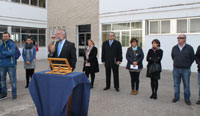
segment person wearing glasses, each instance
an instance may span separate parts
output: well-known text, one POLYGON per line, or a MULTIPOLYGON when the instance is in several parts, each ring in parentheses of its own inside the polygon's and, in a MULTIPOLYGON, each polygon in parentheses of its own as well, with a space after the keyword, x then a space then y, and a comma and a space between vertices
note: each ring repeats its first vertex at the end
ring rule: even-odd
POLYGON ((48 57, 52 57, 54 52, 55 52, 55 45, 57 41, 56 36, 54 33, 51 37, 52 41, 49 43, 48 48, 48 53, 49 51, 48 57))
POLYGON ((178 39, 178 44, 173 47, 172 51, 171 56, 173 60, 173 72, 174 90, 174 97, 172 101, 173 103, 177 102, 180 98, 180 88, 181 80, 182 78, 184 89, 184 96, 185 102, 187 105, 191 105, 190 98, 190 81, 191 69, 190 71, 191 66, 194 61, 195 57, 193 47, 190 45, 186 43, 186 35, 184 34, 180 34, 177 39, 178 39))

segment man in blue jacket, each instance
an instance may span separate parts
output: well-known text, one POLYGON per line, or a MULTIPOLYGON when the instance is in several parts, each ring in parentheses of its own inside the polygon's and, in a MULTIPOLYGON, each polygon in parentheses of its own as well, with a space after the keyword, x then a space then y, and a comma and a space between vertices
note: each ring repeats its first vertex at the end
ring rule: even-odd
POLYGON ((194 61, 195 57, 193 47, 188 44, 186 44, 186 35, 182 34, 180 34, 177 39, 178 39, 178 44, 173 47, 172 51, 173 67, 174 67, 173 71, 174 89, 174 99, 171 101, 174 103, 178 101, 180 97, 180 87, 181 79, 182 79, 184 87, 184 96, 185 102, 187 105, 191 105, 190 98, 190 81, 191 69, 190 71, 191 66, 194 61))
POLYGON ((0 43, 0 69, 1 85, 1 92, 2 94, 0 96, 0 100, 5 99, 7 96, 7 92, 6 79, 6 75, 8 72, 11 81, 12 91, 12 98, 15 99, 17 98, 17 94, 16 77, 16 71, 15 54, 15 49, 16 45, 15 44, 10 38, 10 34, 8 32, 4 32, 3 35, 3 40, 1 45, 0 43))

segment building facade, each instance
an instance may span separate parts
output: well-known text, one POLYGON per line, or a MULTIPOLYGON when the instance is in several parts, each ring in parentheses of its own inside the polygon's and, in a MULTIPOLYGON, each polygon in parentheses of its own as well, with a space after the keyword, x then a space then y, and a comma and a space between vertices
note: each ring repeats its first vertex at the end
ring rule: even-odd
MULTIPOLYGON (((154 39, 159 39, 161 43, 161 48, 164 51, 162 63, 163 69, 172 70, 173 66, 173 62, 171 58, 171 51, 173 46, 177 44, 177 36, 181 33, 187 34, 187 43, 193 46, 195 52, 200 43, 200 0, 176 0, 172 1, 166 0, 140 0, 136 2, 132 0, 99 0, 99 27, 100 31, 99 40, 99 46, 101 46, 103 41, 108 40, 108 32, 113 31, 116 35, 116 39, 122 43, 123 49, 123 59, 122 66, 125 66, 127 62, 125 54, 128 47, 130 47, 130 42, 131 37, 136 37, 139 41, 139 45, 143 48, 145 56, 143 63, 145 68, 147 64, 146 60, 146 56, 148 51, 151 47, 151 41, 154 39)), ((196 64, 197 63, 193 63, 191 70, 195 73, 197 71, 196 64)), ((101 47, 99 47, 99 51, 101 52, 101 47)), ((98 54, 101 55, 101 53, 98 54)))
MULTIPOLYGON (((47 20, 47 0, 0 0, 0 27, 0 39, 2 39, 2 33, 7 31, 11 34, 11 38, 16 44, 20 49, 21 52, 23 47, 24 47, 26 38, 29 36, 35 41, 39 48, 39 50, 37 53, 37 59, 43 59, 47 58, 47 42, 46 38, 47 20)), ((22 57, 20 59, 22 62, 22 57)))
POLYGON ((79 59, 79 61, 81 57, 78 56, 83 56, 83 52, 85 48, 87 45, 87 41, 88 39, 92 39, 98 48, 99 40, 99 21, 98 17, 99 5, 99 0, 59 0, 59 2, 55 0, 49 0, 48 3, 48 38, 49 38, 48 42, 51 42, 50 38, 52 34, 55 34, 58 29, 62 29, 62 30, 66 31, 68 40, 74 42, 76 46, 77 55, 79 59))

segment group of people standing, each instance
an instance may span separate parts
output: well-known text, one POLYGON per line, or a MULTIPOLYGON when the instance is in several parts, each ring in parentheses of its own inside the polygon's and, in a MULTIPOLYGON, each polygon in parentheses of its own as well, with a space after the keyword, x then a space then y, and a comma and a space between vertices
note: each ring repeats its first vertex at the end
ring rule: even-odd
MULTIPOLYGON (((200 50, 200 46, 199 46, 195 56, 192 46, 186 43, 186 35, 180 34, 177 39, 179 43, 172 48, 171 56, 173 61, 173 71, 174 93, 174 97, 172 100, 173 103, 177 102, 180 98, 180 88, 181 80, 182 78, 184 89, 184 97, 186 105, 191 105, 190 96, 190 79, 191 71, 190 69, 195 59, 198 65, 199 75, 198 73, 199 93, 199 99, 196 104, 200 105, 200 50)), ((111 77, 111 70, 113 71, 114 81, 114 87, 118 93, 119 91, 119 66, 123 59, 122 54, 122 48, 121 43, 114 39, 115 35, 112 31, 109 34, 109 40, 104 41, 102 47, 102 55, 101 59, 105 67, 106 73, 106 86, 104 90, 110 89, 111 77)), ((161 42, 157 39, 152 40, 152 48, 149 49, 146 59, 148 63, 147 68, 146 77, 151 79, 150 85, 152 90, 152 95, 151 93, 150 99, 157 99, 157 94, 159 83, 161 77, 162 67, 161 62, 163 55, 163 50, 159 47, 161 47, 161 42)), ((138 40, 133 37, 130 41, 131 47, 128 48, 126 54, 127 63, 126 68, 129 71, 131 79, 131 95, 137 95, 139 92, 139 85, 140 81, 139 80, 140 72, 142 71, 143 65, 144 54, 142 48, 138 46, 138 40)), ((93 62, 92 57, 97 62, 96 56, 97 54, 97 50, 94 46, 90 47, 90 43, 88 49, 86 50, 85 61, 86 68, 88 63, 93 62), (88 59, 90 55, 90 51, 96 51, 91 53, 91 58, 89 61, 88 59)), ((92 71, 92 69, 98 69, 97 67, 93 67, 92 63, 89 66, 94 75, 95 71, 92 71)), ((91 73, 92 81, 92 88, 94 81, 94 77, 91 73)), ((87 42, 90 42, 94 44, 91 39, 87 42)), ((98 67, 97 63, 93 64, 98 67)), ((89 72, 86 72, 87 77, 89 72)), ((96 70, 97 73, 100 70, 96 70)))
MULTIPOLYGON (((191 105, 190 98, 190 78, 191 72, 190 68, 195 59, 198 66, 199 100, 195 103, 200 105, 200 46, 199 46, 195 56, 192 46, 186 43, 186 35, 180 34, 177 39, 179 43, 172 48, 171 56, 173 61, 173 70, 174 92, 174 97, 172 101, 174 103, 180 100, 180 88, 181 80, 183 81, 184 91, 184 97, 186 105, 191 105)), ((17 98, 16 71, 16 46, 14 42, 10 39, 10 35, 7 31, 3 35, 3 39, 0 45, 0 78, 1 84, 0 88, 1 90, 0 99, 4 99, 7 95, 6 78, 6 74, 8 73, 10 77, 12 89, 12 98, 15 99, 17 98)), ((106 77, 106 86, 103 90, 109 90, 111 85, 111 71, 113 72, 114 80, 114 87, 117 92, 119 92, 119 66, 123 59, 122 54, 122 47, 120 42, 115 39, 115 33, 109 32, 109 39, 104 42, 103 41, 101 59, 105 67, 106 77)), ((139 87, 140 81, 139 77, 141 72, 143 68, 143 64, 144 54, 142 48, 138 46, 138 40, 133 37, 130 41, 131 47, 128 48, 126 54, 127 63, 126 68, 129 72, 131 79, 131 95, 137 95, 139 92, 139 87)), ((158 81, 159 79, 160 81, 162 69, 161 62, 163 55, 163 51, 164 50, 160 49, 161 43, 157 38, 152 41, 152 48, 149 49, 146 59, 148 63, 147 68, 146 77, 151 79, 151 84, 152 93, 150 97, 152 99, 157 99, 157 93, 159 84, 158 81)), ((49 53, 49 57, 63 58, 67 58, 69 63, 73 70, 75 69, 77 60, 76 57, 76 49, 74 44, 66 39, 66 33, 62 30, 58 30, 56 35, 52 35, 52 41, 48 47, 49 53)), ((98 51, 93 41, 88 39, 88 45, 85 51, 83 69, 88 78, 91 77, 91 89, 94 85, 95 73, 99 72, 99 64, 97 58, 97 53, 98 51)), ((29 80, 32 76, 35 68, 36 54, 37 49, 32 40, 31 37, 27 37, 25 45, 22 52, 22 56, 24 60, 24 67, 26 71, 26 84, 25 88, 28 88, 29 84, 29 80)))
MULTIPOLYGON (((180 84, 182 78, 184 89, 184 97, 186 105, 191 105, 190 98, 190 76, 191 72, 190 70, 192 63, 196 60, 199 70, 199 100, 195 103, 200 105, 200 47, 199 47, 195 56, 192 46, 186 44, 186 35, 180 34, 177 39, 179 43, 172 48, 171 56, 173 61, 173 70, 174 92, 174 97, 172 101, 174 103, 178 101, 180 97, 180 84)), ((114 82, 114 87, 117 92, 119 92, 119 66, 123 59, 122 54, 122 47, 120 42, 115 39, 115 33, 111 32, 109 34, 108 40, 104 41, 102 45, 102 49, 101 60, 105 67, 106 77, 106 86, 103 90, 109 90, 111 85, 111 71, 113 72, 114 82)), ((138 40, 133 37, 130 41, 131 47, 128 48, 126 54, 127 63, 126 68, 129 72, 131 79, 131 90, 130 95, 137 95, 139 92, 139 87, 140 81, 139 77, 141 72, 143 68, 143 64, 144 54, 142 48, 138 46, 138 40)), ((150 84, 152 90, 152 94, 150 96, 151 99, 157 99, 157 93, 162 70, 161 62, 163 55, 163 50, 159 47, 161 47, 161 42, 157 39, 152 40, 152 48, 149 49, 146 59, 148 63, 147 66, 146 77, 151 79, 150 84)), ((62 30, 58 30, 56 35, 53 35, 52 38, 53 41, 48 45, 49 53, 49 57, 67 58, 71 66, 75 69, 76 60, 76 56, 74 44, 66 40, 66 33, 62 30)), ((93 88, 94 84, 95 77, 95 73, 99 72, 99 67, 97 57, 97 53, 98 51, 93 42, 90 38, 88 41, 88 45, 85 51, 83 69, 88 78, 91 76, 91 88, 93 88)))
MULTIPOLYGON (((17 99, 17 79, 16 70, 17 60, 21 55, 21 54, 18 48, 15 44, 13 40, 11 40, 10 35, 10 33, 6 32, 4 32, 2 41, 0 45, 0 100, 7 98, 7 84, 6 79, 7 73, 9 74, 11 87, 12 89, 12 99, 17 99)), ((24 60, 24 68, 26 72, 26 84, 25 88, 28 88, 29 84, 29 78, 31 78, 34 73, 36 56, 36 52, 38 49, 37 45, 35 44, 34 46, 34 43, 31 37, 27 37, 25 45, 22 52, 22 56, 24 60)))

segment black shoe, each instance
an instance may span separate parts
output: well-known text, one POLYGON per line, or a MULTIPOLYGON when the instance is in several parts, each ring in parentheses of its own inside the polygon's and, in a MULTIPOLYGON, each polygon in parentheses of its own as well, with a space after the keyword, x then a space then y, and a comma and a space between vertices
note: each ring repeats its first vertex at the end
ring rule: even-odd
POLYGON ((200 100, 199 100, 195 103, 198 105, 200 105, 200 100))
POLYGON ((154 94, 153 99, 157 100, 155 99, 157 99, 157 94, 154 94))
POLYGON ((26 85, 25 88, 28 88, 28 85, 26 85))
POLYGON ((0 96, 0 100, 3 100, 7 98, 7 95, 1 94, 0 96))
POLYGON ((119 92, 119 88, 115 88, 116 91, 119 92))
POLYGON ((174 103, 180 100, 175 98, 171 101, 174 103))
POLYGON ((191 104, 190 100, 185 100, 185 102, 187 105, 191 105, 191 104))
POLYGON ((152 96, 151 94, 150 99, 153 99, 154 95, 154 93, 152 93, 152 96))
POLYGON ((17 96, 12 96, 13 101, 14 100, 17 99, 17 96))
POLYGON ((107 87, 105 88, 103 89, 106 90, 111 89, 107 87))
POLYGON ((91 89, 93 89, 93 86, 91 86, 91 89))

